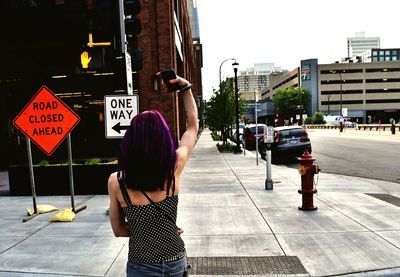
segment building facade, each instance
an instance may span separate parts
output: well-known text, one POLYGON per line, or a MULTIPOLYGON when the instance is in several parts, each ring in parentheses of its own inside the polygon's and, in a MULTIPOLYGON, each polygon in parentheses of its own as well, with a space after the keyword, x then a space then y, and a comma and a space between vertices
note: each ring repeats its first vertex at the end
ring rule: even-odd
POLYGON ((347 48, 348 56, 346 57, 350 58, 356 56, 362 56, 365 51, 368 51, 374 48, 380 48, 380 38, 378 37, 365 37, 365 33, 363 32, 357 32, 354 37, 351 37, 347 38, 347 48))
POLYGON ((320 111, 327 115, 345 115, 353 121, 360 123, 390 123, 392 119, 399 123, 400 117, 400 62, 345 63, 322 64, 318 64, 316 59, 310 59, 301 61, 301 67, 295 69, 287 73, 281 75, 271 76, 269 87, 262 91, 262 99, 272 99, 273 95, 279 90, 289 87, 296 87, 300 86, 308 89, 311 94, 310 107, 308 111, 308 116, 312 116, 315 111, 320 111), (309 77, 304 76, 305 72, 309 72, 309 77))
POLYGON ((340 107, 347 109, 347 117, 360 123, 389 123, 393 118, 397 123, 400 119, 400 62, 373 62, 371 63, 335 64, 324 64, 318 65, 318 73, 319 87, 318 91, 319 105, 319 110, 326 114, 338 115, 341 114, 340 107))
POLYGON ((201 110, 203 101, 201 72, 202 62, 202 46, 199 38, 193 39, 192 28, 190 22, 191 17, 195 16, 194 5, 189 9, 187 3, 191 1, 183 0, 156 0, 152 1, 142 1, 141 21, 146 23, 143 27, 141 34, 138 37, 138 48, 143 49, 143 68, 139 73, 139 77, 138 81, 140 94, 140 110, 156 109, 161 111, 165 117, 176 140, 179 140, 186 128, 186 120, 182 102, 178 95, 174 93, 167 93, 162 92, 160 87, 154 85, 155 73, 161 70, 171 68, 175 69, 176 73, 185 78, 193 84, 192 90, 199 110, 201 110))
POLYGON ((369 60, 372 62, 393 61, 399 61, 400 59, 400 48, 373 48, 373 50, 372 48, 369 56, 373 58, 369 60))
MULTIPOLYGON (((0 6, 0 27, 4 40, 0 47, 0 57, 2 64, 0 71, 0 167, 4 168, 13 164, 27 163, 25 138, 13 125, 12 121, 42 85, 46 85, 64 102, 68 105, 80 116, 81 120, 71 134, 73 143, 73 158, 82 160, 94 157, 105 159, 116 159, 120 139, 106 139, 105 134, 104 95, 127 94, 127 84, 125 70, 118 53, 118 21, 121 16, 118 12, 117 1, 106 0, 96 1, 83 1, 66 0, 62 1, 1 1, 0 6), (83 51, 88 51, 96 63, 89 71, 82 68, 80 57, 83 51), (93 42, 105 42, 106 46, 87 48, 88 33, 93 34, 93 42), (25 24, 21 24, 22 17, 25 24)), ((202 49, 199 36, 194 39, 189 16, 196 16, 194 6, 189 7, 186 0, 157 0, 152 1, 140 1, 141 7, 140 11, 136 16, 142 23, 141 30, 137 35, 127 38, 128 50, 141 55, 136 56, 132 54, 132 77, 133 94, 137 94, 139 99, 139 112, 152 109, 159 110, 164 116, 177 143, 186 127, 186 120, 182 101, 176 93, 168 93, 161 91, 160 82, 155 73, 165 69, 174 69, 178 74, 193 83, 193 92, 199 111, 203 102, 201 81, 202 49)), ((32 147, 34 163, 43 159, 59 161, 65 160, 67 156, 66 141, 49 158, 36 148, 32 147)))
POLYGON ((238 79, 238 88, 241 94, 242 98, 249 100, 253 100, 256 93, 258 98, 261 98, 261 92, 264 88, 268 86, 269 82, 269 75, 273 72, 280 72, 282 71, 280 67, 275 67, 274 63, 255 63, 254 67, 248 68, 239 72, 238 79))
POLYGON ((276 73, 270 74, 269 79, 269 86, 265 88, 261 91, 261 99, 272 100, 273 95, 278 91, 278 90, 283 89, 290 87, 299 87, 300 81, 300 68, 298 67, 288 72, 276 73))

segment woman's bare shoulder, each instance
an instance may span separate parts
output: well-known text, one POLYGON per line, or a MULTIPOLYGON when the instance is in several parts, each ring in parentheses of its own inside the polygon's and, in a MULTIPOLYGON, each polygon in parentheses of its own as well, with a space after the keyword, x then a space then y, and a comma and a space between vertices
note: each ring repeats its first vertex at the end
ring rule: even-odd
POLYGON ((108 187, 110 193, 110 190, 115 190, 118 186, 117 172, 115 172, 111 174, 110 175, 108 179, 108 187))

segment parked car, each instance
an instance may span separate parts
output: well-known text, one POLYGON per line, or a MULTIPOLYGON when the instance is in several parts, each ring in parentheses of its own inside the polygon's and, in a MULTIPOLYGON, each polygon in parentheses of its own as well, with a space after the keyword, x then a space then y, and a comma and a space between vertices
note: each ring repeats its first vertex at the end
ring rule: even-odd
POLYGON ((267 126, 264 124, 257 124, 258 134, 257 139, 256 137, 256 124, 247 124, 244 130, 243 138, 245 145, 246 149, 250 150, 254 150, 256 147, 256 143, 260 144, 258 143, 261 141, 263 141, 267 133, 267 126))
MULTIPOLYGON (((306 149, 310 154, 312 151, 311 142, 306 131, 303 127, 299 126, 282 126, 280 127, 274 127, 274 142, 271 149, 272 155, 272 160, 294 159, 301 156, 306 149)), ((260 143, 259 151, 262 158, 265 159, 266 153, 266 145, 262 140, 260 143)))

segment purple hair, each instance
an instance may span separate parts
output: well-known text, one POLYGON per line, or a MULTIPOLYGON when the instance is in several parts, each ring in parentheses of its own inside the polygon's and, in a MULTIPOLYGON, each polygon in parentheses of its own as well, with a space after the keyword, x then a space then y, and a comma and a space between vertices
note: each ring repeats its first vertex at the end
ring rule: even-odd
POLYGON ((176 147, 169 128, 163 116, 157 111, 151 110, 139 114, 134 117, 120 144, 120 151, 119 162, 126 185, 130 188, 148 191, 163 190, 165 181, 167 181, 167 191, 170 187, 173 179, 176 160, 176 147))

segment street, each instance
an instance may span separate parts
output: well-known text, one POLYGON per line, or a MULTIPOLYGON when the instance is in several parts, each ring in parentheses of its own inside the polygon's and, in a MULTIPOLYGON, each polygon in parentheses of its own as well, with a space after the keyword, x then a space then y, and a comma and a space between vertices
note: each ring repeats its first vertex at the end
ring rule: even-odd
POLYGON ((313 150, 312 155, 316 160, 315 162, 320 165, 322 172, 369 178, 400 183, 399 157, 400 149, 400 141, 389 137, 377 137, 354 135, 346 133, 341 134, 337 131, 311 130, 307 130, 311 140, 313 150))
MULTIPOLYGON (((400 183, 399 157, 400 149, 400 139, 386 136, 374 136, 355 134, 348 132, 341 133, 335 130, 329 130, 307 129, 312 145, 312 156, 316 159, 314 163, 319 165, 323 173, 330 173, 381 180, 386 181, 400 183)), ((298 168, 300 162, 292 161, 280 163, 277 165, 293 168, 298 168)), ((255 150, 250 151, 255 154, 255 150)))

